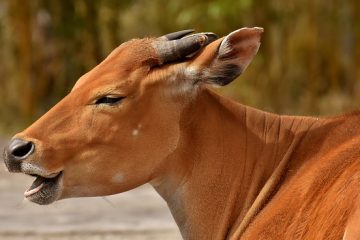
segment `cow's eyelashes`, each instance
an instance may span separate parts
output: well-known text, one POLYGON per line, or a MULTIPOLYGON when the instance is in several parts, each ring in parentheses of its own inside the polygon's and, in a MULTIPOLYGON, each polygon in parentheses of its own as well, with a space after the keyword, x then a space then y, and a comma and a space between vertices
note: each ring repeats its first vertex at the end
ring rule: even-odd
POLYGON ((117 96, 104 96, 99 98, 95 101, 95 105, 105 104, 108 105, 114 105, 120 103, 122 99, 126 98, 125 97, 117 96))

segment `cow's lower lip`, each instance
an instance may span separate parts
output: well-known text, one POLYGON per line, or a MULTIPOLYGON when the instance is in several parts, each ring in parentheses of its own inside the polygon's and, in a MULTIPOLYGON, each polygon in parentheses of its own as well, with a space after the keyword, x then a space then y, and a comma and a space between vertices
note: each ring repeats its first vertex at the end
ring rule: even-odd
POLYGON ((59 172, 58 174, 51 178, 47 178, 39 176, 38 177, 37 175, 35 180, 31 186, 26 192, 25 190, 24 196, 29 200, 35 203, 43 205, 52 203, 58 199, 60 191, 60 181, 63 174, 63 172, 59 172))

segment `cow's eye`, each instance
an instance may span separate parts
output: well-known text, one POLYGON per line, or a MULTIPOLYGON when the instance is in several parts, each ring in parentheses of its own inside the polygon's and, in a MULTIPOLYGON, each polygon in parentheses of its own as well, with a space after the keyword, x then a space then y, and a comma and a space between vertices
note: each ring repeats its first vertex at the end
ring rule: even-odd
POLYGON ((95 104, 98 105, 102 104, 113 105, 118 103, 121 102, 122 99, 124 99, 124 97, 116 96, 103 96, 105 97, 100 97, 100 98, 96 100, 95 104))

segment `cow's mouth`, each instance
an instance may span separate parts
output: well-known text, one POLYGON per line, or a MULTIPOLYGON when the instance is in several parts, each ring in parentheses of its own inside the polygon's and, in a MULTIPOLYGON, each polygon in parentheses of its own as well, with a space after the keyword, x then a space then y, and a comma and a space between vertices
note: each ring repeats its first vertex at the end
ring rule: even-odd
POLYGON ((57 200, 59 196, 60 192, 60 181, 62 177, 63 173, 64 172, 60 172, 56 174, 55 175, 54 173, 52 177, 44 177, 37 175, 32 175, 34 174, 31 175, 37 178, 35 180, 29 189, 25 191, 24 196, 29 200, 35 203, 43 205, 49 204, 57 200))

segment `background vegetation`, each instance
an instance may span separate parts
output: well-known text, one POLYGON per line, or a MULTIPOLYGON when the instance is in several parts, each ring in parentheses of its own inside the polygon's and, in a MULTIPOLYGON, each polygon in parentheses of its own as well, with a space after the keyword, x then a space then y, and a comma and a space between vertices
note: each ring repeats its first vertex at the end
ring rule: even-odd
POLYGON ((360 0, 201 0, 197 1, 191 0, 172 1, 164 0, 38 0, 0 0, 0 134, 11 133, 21 129, 42 114, 66 94, 77 79, 103 59, 114 48, 122 42, 135 37, 154 36, 183 29, 194 28, 200 31, 212 31, 221 36, 243 26, 261 26, 265 28, 263 43, 259 53, 252 65, 241 78, 222 90, 226 94, 244 103, 270 111, 287 114, 326 115, 360 107, 360 0))

